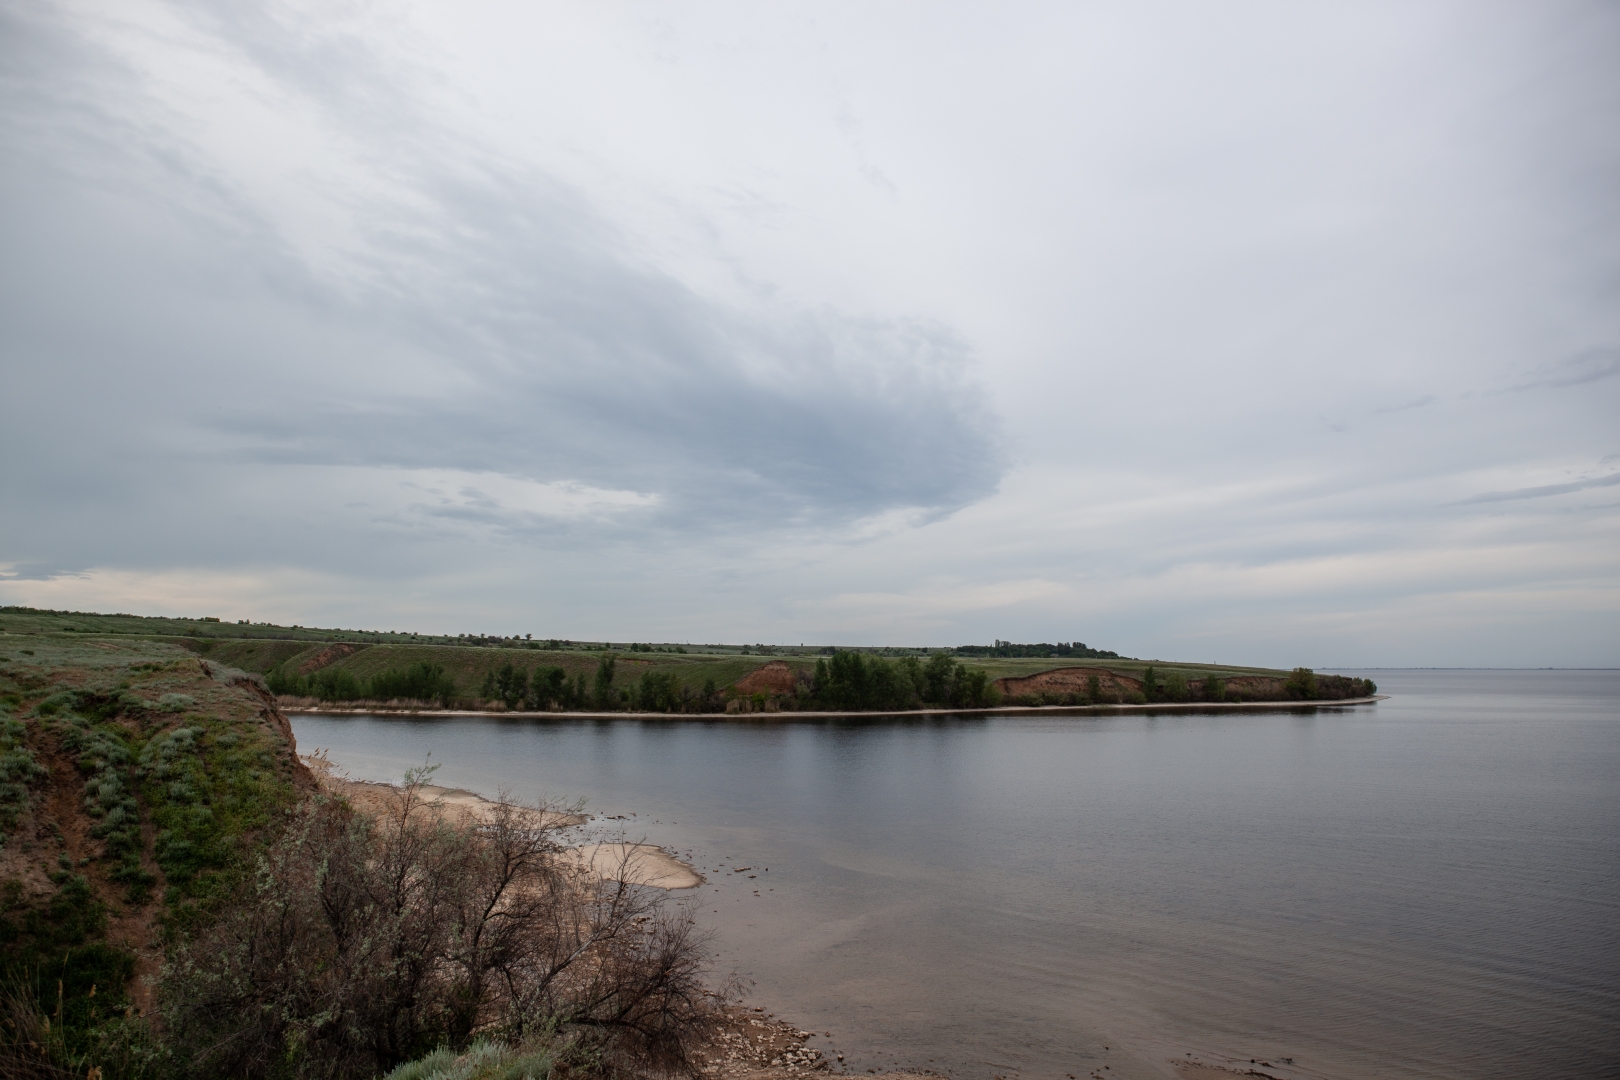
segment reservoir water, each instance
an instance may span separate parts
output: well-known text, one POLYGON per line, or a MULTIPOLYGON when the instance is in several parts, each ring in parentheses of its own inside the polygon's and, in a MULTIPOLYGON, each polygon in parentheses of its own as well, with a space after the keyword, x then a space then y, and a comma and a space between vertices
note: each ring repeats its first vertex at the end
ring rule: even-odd
POLYGON ((1217 1062, 1292 1078, 1620 1076, 1620 671, 1373 671, 1386 702, 1294 712, 745 722, 294 716, 300 751, 322 748, 356 777, 394 780, 432 755, 438 783, 529 798, 583 799, 613 827, 677 851, 710 879, 682 896, 714 932, 718 967, 753 980, 751 1002, 818 1033, 815 1045, 845 1054, 848 1072, 918 1067, 966 1079, 1164 1076, 1170 1060, 1217 1062))

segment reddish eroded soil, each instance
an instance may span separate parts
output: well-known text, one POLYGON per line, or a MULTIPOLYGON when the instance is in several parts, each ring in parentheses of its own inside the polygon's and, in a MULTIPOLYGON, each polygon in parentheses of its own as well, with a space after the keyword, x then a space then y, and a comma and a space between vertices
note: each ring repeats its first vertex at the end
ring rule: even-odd
MULTIPOLYGON (((1116 698, 1127 701, 1142 690, 1142 683, 1139 679, 1103 668, 1089 667, 1069 667, 1047 671, 1024 677, 1004 677, 993 684, 1008 698, 1042 695, 1086 695, 1089 677, 1097 676, 1102 703, 1108 703, 1116 698)), ((1287 700, 1285 679, 1263 676, 1233 676, 1222 680, 1230 696, 1244 700, 1263 701, 1287 700)), ((1195 683, 1202 681, 1196 678, 1188 681, 1195 683)))
POLYGON ((1008 697, 1045 694, 1054 695, 1072 694, 1083 695, 1087 693, 1088 679, 1097 676, 1104 701, 1116 694, 1126 698, 1140 691, 1142 685, 1139 680, 1101 668, 1089 667, 1071 667, 1058 669, 1021 677, 1006 677, 996 680, 993 685, 1008 697))
POLYGON ((308 675, 343 658, 354 654, 363 647, 348 643, 337 643, 328 646, 298 665, 298 674, 308 675))
POLYGON ((735 684, 738 694, 749 695, 761 692, 785 694, 793 693, 799 676, 787 663, 779 660, 769 662, 751 672, 735 684))
POLYGON ((1225 680, 1228 692, 1240 694, 1244 697, 1259 700, 1285 700, 1288 696, 1285 689, 1286 683, 1285 679, 1259 676, 1237 676, 1225 680))

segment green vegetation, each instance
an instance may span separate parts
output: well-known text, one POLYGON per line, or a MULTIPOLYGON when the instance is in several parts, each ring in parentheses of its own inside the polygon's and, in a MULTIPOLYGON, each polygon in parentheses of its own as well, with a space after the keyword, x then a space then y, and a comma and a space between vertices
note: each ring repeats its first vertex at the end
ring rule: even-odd
POLYGON ((844 711, 902 711, 928 706, 947 708, 979 708, 997 704, 1000 697, 982 670, 971 670, 944 653, 936 654, 925 664, 913 655, 894 660, 837 650, 829 660, 818 660, 806 704, 812 707, 844 711))
POLYGON ((372 820, 338 799, 309 799, 268 835, 252 878, 211 926, 174 946, 159 987, 177 1071, 184 1076, 369 1078, 394 1068, 396 1076, 433 1076, 435 1068, 505 1067, 504 1077, 560 1063, 591 1075, 618 1071, 688 1071, 693 1041, 709 1029, 722 1003, 703 985, 705 943, 688 910, 666 907, 659 892, 571 871, 559 832, 567 827, 559 814, 544 817, 504 800, 481 827, 452 825, 424 805, 418 790, 432 770, 413 770, 397 807, 372 820))
POLYGON ((991 646, 961 645, 953 651, 960 656, 1012 658, 1122 659, 1117 652, 1093 649, 1080 642, 1048 644, 1019 644, 998 640, 991 646))
MULTIPOLYGON (((289 660, 273 668, 266 674, 266 684, 271 692, 281 696, 304 697, 330 702, 349 702, 361 700, 392 701, 396 700, 449 705, 457 696, 456 680, 445 673, 444 666, 422 661, 400 668, 391 668, 367 677, 357 676, 352 670, 342 667, 325 667, 306 675, 299 673, 289 660)), ((494 700, 498 695, 492 689, 483 696, 494 700)), ((511 676, 512 666, 509 662, 504 669, 511 676)), ((524 695, 519 693, 515 700, 521 700, 524 695)))
POLYGON ((293 800, 290 751, 282 735, 260 721, 265 702, 239 672, 206 666, 177 645, 156 638, 108 641, 41 635, 0 667, 0 767, 7 779, 0 792, 8 835, 0 853, 0 1058, 31 1062, 29 1076, 84 1075, 93 1063, 109 1077, 156 1069, 159 1054, 140 1019, 127 1014, 139 940, 129 939, 131 925, 158 941, 175 939, 212 918, 234 890, 256 831, 293 800), (50 784, 72 796, 43 799, 50 784), (109 934, 111 919, 125 920, 116 940, 109 934))
POLYGON ((417 1060, 401 1066, 388 1074, 385 1080, 548 1080, 554 1072, 564 1075, 576 1072, 592 1072, 597 1060, 588 1047, 574 1046, 560 1047, 550 1040, 541 1040, 513 1047, 501 1042, 481 1038, 474 1040, 463 1053, 443 1047, 417 1060))
POLYGON ((18 815, 29 803, 32 787, 46 775, 46 771, 37 761, 25 741, 26 728, 23 723, 12 718, 0 707, 0 849, 4 846, 7 834, 16 824, 18 815))
MULTIPOLYGON (((107 722, 97 723, 85 716, 68 713, 58 727, 61 746, 75 756, 75 766, 88 777, 84 785, 84 807, 95 821, 89 836, 104 840, 103 857, 117 862, 109 876, 124 886, 124 899, 131 904, 144 904, 155 878, 142 866, 143 849, 139 808, 133 793, 129 765, 131 758, 128 733, 119 725, 107 722)), ((104 717, 115 715, 126 704, 120 695, 109 700, 81 693, 80 707, 91 714, 104 717)), ((44 702, 39 709, 42 715, 52 715, 60 708, 59 695, 44 702), (47 714, 43 708, 56 704, 47 714)))

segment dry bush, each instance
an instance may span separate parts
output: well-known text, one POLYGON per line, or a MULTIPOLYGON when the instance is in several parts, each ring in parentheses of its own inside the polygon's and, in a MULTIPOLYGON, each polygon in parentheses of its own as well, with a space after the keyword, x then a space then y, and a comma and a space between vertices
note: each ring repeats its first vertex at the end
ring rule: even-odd
POLYGON ((517 1041, 543 1033, 600 1046, 613 1062, 645 1072, 691 1072, 690 1048, 707 1035, 723 998, 705 992, 705 942, 685 909, 666 906, 661 892, 618 880, 605 880, 561 858, 560 815, 544 815, 503 798, 483 825, 454 824, 425 804, 419 792, 426 772, 416 772, 392 810, 373 820, 334 798, 312 800, 297 810, 270 841, 239 903, 200 937, 174 949, 159 990, 172 1044, 196 1076, 370 1077, 442 1045, 465 1046, 474 1036, 517 1041))

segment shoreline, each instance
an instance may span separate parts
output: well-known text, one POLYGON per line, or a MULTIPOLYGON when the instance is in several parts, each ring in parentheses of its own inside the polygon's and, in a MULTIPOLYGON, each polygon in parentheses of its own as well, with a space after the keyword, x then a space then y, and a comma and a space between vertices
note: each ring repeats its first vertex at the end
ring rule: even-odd
MULTIPOLYGON (((708 880, 695 867, 660 845, 626 840, 621 837, 563 845, 562 858, 575 868, 605 880, 621 879, 629 883, 678 892, 698 887, 708 880)), ((357 811, 375 816, 386 809, 406 790, 398 784, 333 774, 326 759, 300 754, 300 760, 320 771, 316 779, 322 791, 348 800, 357 811)), ((423 784, 417 789, 423 805, 434 813, 448 816, 462 824, 487 824, 498 802, 468 789, 423 784)), ((594 815, 517 805, 521 812, 538 817, 532 824, 547 829, 577 829, 589 824, 594 815)))
POLYGON ((781 710, 744 713, 677 713, 629 711, 545 711, 407 708, 383 706, 364 707, 277 705, 284 714, 401 716, 406 717, 496 717, 526 719, 649 719, 696 722, 757 722, 764 720, 977 716, 1072 715, 1115 715, 1123 713, 1285 711, 1367 705, 1388 699, 1391 695, 1377 694, 1365 697, 1338 700, 1234 702, 1169 702, 1138 704, 1008 706, 974 709, 926 709, 886 712, 868 711, 781 710))

